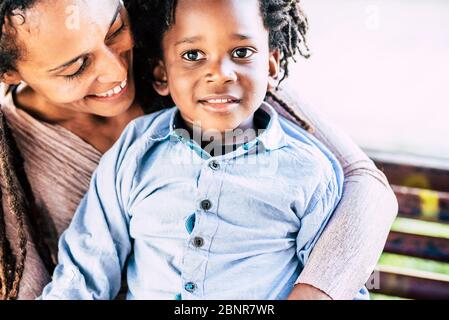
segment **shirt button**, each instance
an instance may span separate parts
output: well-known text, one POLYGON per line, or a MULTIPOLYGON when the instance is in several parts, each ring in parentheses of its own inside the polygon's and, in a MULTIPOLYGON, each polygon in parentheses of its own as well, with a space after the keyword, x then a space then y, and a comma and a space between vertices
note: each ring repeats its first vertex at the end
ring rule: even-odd
POLYGON ((210 210, 212 206, 212 205, 211 201, 206 199, 206 200, 201 201, 201 208, 206 211, 210 210))
POLYGON ((193 293, 196 289, 197 288, 196 284, 192 282, 188 282, 187 284, 186 282, 184 289, 185 287, 185 290, 191 293, 193 293))
POLYGON ((216 171, 220 169, 220 163, 219 165, 218 161, 214 160, 209 163, 209 167, 213 170, 216 171))
POLYGON ((200 237, 195 237, 193 240, 193 245, 198 248, 202 247, 204 244, 204 239, 200 237))

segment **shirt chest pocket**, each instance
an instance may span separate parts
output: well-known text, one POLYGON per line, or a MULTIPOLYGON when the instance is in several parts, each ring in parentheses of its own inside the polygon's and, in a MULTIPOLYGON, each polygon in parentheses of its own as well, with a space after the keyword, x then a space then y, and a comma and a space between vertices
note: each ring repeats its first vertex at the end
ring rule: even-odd
POLYGON ((153 193, 149 196, 140 201, 131 209, 130 234, 133 239, 149 240, 154 239, 165 239, 169 238, 174 239, 185 239, 188 234, 185 225, 186 219, 195 212, 194 200, 194 196, 190 197, 181 194, 175 190, 166 190, 162 189, 153 193))

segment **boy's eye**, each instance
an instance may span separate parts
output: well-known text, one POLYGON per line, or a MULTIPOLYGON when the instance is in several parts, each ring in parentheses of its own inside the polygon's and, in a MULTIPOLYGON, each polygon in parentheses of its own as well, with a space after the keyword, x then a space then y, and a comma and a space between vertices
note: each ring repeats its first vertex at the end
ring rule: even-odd
POLYGON ((233 51, 232 56, 233 58, 242 59, 251 57, 255 52, 255 51, 249 48, 239 48, 233 51))
POLYGON ((201 52, 197 50, 191 50, 186 52, 182 55, 183 60, 184 59, 190 61, 197 61, 201 60, 205 58, 205 55, 201 52))

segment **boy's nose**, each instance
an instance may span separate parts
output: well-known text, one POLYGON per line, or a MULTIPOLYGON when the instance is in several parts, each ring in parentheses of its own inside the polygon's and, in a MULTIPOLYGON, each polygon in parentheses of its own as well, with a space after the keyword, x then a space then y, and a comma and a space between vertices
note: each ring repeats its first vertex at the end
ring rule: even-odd
POLYGON ((219 84, 231 83, 237 81, 237 75, 233 67, 232 62, 225 60, 223 61, 219 61, 215 63, 211 63, 211 65, 206 76, 206 81, 209 83, 221 83, 219 84))

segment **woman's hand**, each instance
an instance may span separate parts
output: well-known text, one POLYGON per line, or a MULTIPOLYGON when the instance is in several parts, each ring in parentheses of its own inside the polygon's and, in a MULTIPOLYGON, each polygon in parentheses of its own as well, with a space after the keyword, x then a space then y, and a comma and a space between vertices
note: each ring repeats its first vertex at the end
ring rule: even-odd
POLYGON ((333 300, 327 294, 320 290, 310 285, 306 284, 298 283, 300 284, 295 285, 292 291, 288 297, 287 300, 333 300))

